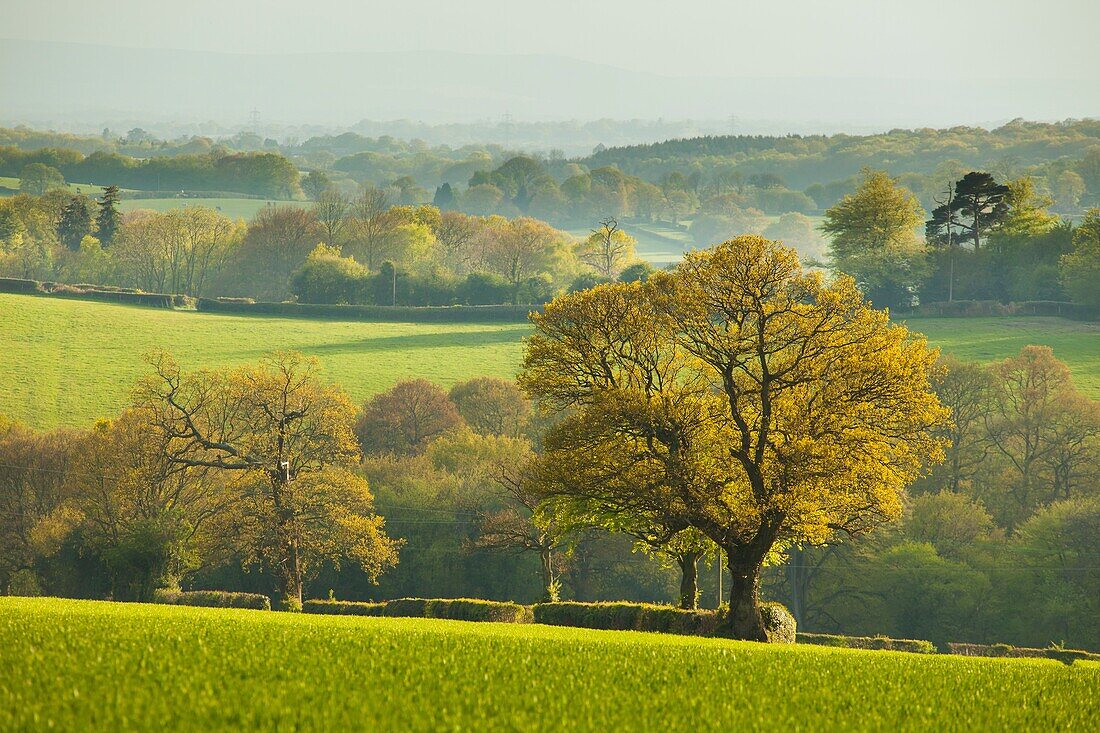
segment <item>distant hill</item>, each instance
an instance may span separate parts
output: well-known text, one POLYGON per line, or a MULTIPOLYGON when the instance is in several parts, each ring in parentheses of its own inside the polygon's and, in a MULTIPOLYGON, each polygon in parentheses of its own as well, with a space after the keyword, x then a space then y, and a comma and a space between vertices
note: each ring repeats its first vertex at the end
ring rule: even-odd
POLYGON ((410 119, 433 123, 500 119, 505 114, 516 120, 677 119, 727 120, 739 132, 871 131, 900 127, 991 124, 1018 117, 1047 120, 1100 115, 1100 86, 1071 80, 962 81, 813 78, 724 78, 707 76, 675 77, 632 71, 550 55, 503 56, 429 52, 250 55, 152 49, 128 49, 66 43, 0 40, 0 118, 7 123, 22 121, 59 126, 77 121, 86 124, 118 119, 196 121, 209 120, 231 125, 245 123, 255 108, 265 122, 351 125, 361 120, 410 119))

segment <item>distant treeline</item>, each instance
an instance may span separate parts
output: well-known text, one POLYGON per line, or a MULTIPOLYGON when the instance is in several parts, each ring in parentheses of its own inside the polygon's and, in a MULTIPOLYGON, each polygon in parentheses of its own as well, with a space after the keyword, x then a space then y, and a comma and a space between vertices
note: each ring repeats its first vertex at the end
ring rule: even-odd
POLYGON ((27 151, 12 147, 0 147, 0 176, 22 177, 25 167, 34 164, 41 164, 57 170, 68 180, 85 183, 108 183, 129 189, 225 191, 259 195, 281 199, 295 198, 301 195, 298 170, 290 161, 276 153, 234 153, 218 151, 201 154, 183 154, 170 157, 136 158, 115 153, 95 152, 87 156, 74 149, 49 148, 27 151))

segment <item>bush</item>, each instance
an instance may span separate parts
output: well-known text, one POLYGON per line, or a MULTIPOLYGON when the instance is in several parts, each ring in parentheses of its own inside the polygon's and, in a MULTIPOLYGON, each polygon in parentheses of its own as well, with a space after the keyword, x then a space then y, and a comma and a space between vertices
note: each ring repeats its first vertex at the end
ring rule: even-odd
POLYGON ((769 643, 792 644, 796 642, 796 620, 786 607, 776 602, 761 603, 761 611, 769 643))
POLYGON ((1043 649, 1038 648, 1018 647, 1006 644, 995 644, 991 645, 949 642, 947 645, 949 654, 968 656, 1006 658, 1047 658, 1071 664, 1076 660, 1100 661, 1100 654, 1079 650, 1066 649, 1055 646, 1043 649))
POLYGON ((472 599, 436 599, 404 598, 379 603, 324 600, 306 601, 303 606, 304 612, 317 614, 371 616, 431 618, 481 622, 528 623, 533 621, 530 608, 513 602, 502 602, 472 599))
POLYGON ((161 589, 154 592, 154 603, 163 604, 208 607, 233 608, 239 608, 259 610, 271 610, 270 598, 262 594, 218 591, 176 591, 161 589))
POLYGON ((359 602, 328 600, 308 600, 303 603, 303 612, 307 613, 327 615, 381 616, 386 603, 359 602))
POLYGON ((513 602, 501 602, 472 599, 433 599, 426 602, 425 612, 427 617, 432 618, 485 622, 530 623, 534 620, 531 608, 513 602))
POLYGON ((28 293, 35 293, 39 292, 39 283, 34 280, 0 277, 0 292, 25 294, 28 293))
POLYGON ((805 633, 798 632, 796 636, 797 643, 837 647, 854 649, 898 651, 917 653, 933 654, 937 651, 935 646, 932 642, 924 640, 900 639, 894 639, 882 636, 870 637, 858 637, 827 634, 805 633))
POLYGON ((533 608, 534 622, 543 624, 609 630, 625 630, 648 631, 694 635, 708 635, 714 633, 718 617, 714 611, 689 611, 670 606, 622 602, 583 603, 577 602, 537 603, 533 608))

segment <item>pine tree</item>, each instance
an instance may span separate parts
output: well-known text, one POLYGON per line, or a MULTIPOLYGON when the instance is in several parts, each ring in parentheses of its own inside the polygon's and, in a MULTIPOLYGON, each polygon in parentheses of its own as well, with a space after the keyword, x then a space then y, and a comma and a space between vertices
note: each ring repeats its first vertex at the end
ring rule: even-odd
POLYGON ((955 230, 954 239, 961 243, 967 241, 972 242, 975 251, 980 250, 983 235, 1000 226, 1009 214, 1008 198, 1010 193, 1009 186, 997 184, 992 175, 982 172, 969 172, 954 185, 954 194, 950 201, 933 210, 931 219, 926 223, 926 236, 929 241, 937 244, 947 240, 947 231, 949 227, 955 230))
POLYGON ((103 188, 103 197, 97 202, 99 209, 96 219, 98 238, 105 247, 111 243, 120 223, 120 215, 117 206, 120 197, 118 185, 111 185, 103 188))
POLYGON ((83 238, 91 233, 92 227, 92 221, 86 199, 82 196, 72 196, 62 209, 57 226, 57 237, 61 243, 71 250, 78 251, 83 238))

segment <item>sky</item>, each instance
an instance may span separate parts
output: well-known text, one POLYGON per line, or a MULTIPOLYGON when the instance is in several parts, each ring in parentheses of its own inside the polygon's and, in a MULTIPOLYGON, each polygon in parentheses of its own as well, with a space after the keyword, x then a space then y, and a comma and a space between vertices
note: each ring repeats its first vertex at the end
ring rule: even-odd
POLYGON ((169 3, 158 0, 115 0, 99 4, 86 0, 0 0, 0 37, 23 40, 78 42, 112 46, 262 54, 296 52, 430 50, 496 54, 554 54, 631 70, 678 76, 774 77, 864 77, 908 79, 1039 78, 1094 80, 1100 75, 1100 45, 1095 41, 1100 22, 1100 0, 774 0, 663 0, 561 0, 534 2, 515 0, 193 0, 169 3))

